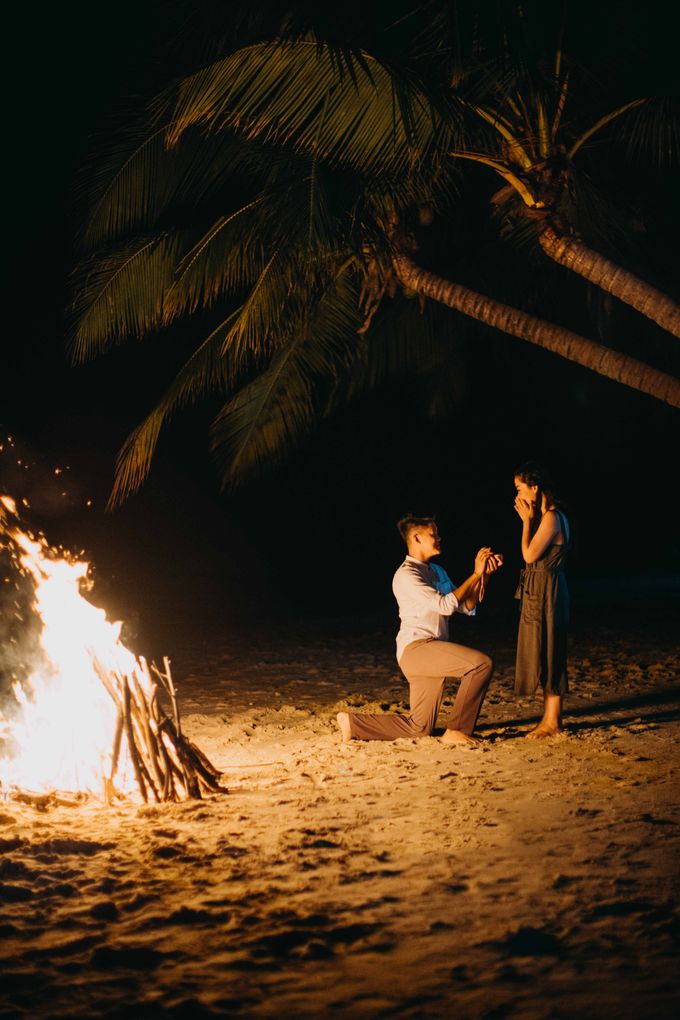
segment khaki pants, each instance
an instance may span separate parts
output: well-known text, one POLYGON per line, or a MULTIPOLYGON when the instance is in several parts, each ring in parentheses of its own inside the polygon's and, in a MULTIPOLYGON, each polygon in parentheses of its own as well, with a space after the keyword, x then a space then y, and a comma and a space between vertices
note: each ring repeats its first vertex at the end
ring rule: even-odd
POLYGON ((493 670, 493 661, 480 651, 441 640, 427 638, 410 643, 404 651, 399 664, 409 683, 410 691, 410 712, 409 716, 385 714, 366 715, 348 714, 353 738, 368 740, 387 740, 424 737, 432 734, 443 697, 445 678, 461 678, 451 716, 446 723, 446 727, 472 735, 493 670))

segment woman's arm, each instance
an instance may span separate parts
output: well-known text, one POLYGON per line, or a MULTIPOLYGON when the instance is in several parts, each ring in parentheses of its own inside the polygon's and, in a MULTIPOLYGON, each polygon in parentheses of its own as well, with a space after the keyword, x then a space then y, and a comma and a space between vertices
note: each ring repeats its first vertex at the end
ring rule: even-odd
POLYGON ((517 497, 515 501, 515 507, 522 521, 521 551, 526 564, 531 564, 539 559, 560 533, 561 527, 558 514, 553 510, 546 510, 534 535, 530 535, 532 515, 531 507, 528 502, 517 497))

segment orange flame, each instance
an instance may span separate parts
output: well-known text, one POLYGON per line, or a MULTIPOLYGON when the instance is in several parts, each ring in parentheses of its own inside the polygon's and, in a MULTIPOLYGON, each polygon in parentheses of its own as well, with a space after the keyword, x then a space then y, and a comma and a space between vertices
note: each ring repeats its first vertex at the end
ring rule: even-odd
MULTIPOLYGON (((120 641, 121 622, 108 622, 105 612, 89 603, 80 592, 89 570, 89 563, 57 554, 44 538, 34 539, 15 526, 4 528, 13 543, 21 569, 31 575, 35 585, 34 610, 42 623, 39 641, 42 665, 23 684, 15 680, 12 690, 19 709, 6 718, 0 708, 0 736, 8 741, 11 757, 0 757, 0 792, 15 787, 43 792, 57 789, 101 794, 104 776, 109 774, 118 711, 96 671, 95 662, 108 671, 133 676, 147 693, 149 682, 137 659, 120 641)), ((135 793, 135 781, 129 761, 121 754, 115 785, 120 792, 135 793)), ((15 514, 15 504, 7 497, 0 497, 6 509, 15 514)))

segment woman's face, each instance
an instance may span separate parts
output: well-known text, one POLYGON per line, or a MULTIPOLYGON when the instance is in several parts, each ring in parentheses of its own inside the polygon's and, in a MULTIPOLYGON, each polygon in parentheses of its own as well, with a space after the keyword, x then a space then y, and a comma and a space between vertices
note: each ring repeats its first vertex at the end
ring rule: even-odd
POLYGON ((514 481, 517 494, 519 498, 525 500, 533 506, 536 502, 537 499, 538 485, 529 485, 516 476, 514 481))

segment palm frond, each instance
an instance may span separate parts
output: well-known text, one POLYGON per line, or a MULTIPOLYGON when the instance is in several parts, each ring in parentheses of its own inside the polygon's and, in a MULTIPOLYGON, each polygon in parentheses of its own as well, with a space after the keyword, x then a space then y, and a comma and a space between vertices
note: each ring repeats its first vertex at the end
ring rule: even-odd
POLYGON ((88 178, 89 187, 94 193, 83 239, 85 246, 96 246, 122 235, 132 229, 155 222, 161 210, 166 206, 172 192, 177 163, 183 158, 183 153, 169 150, 165 142, 166 127, 161 126, 150 132, 143 129, 116 139, 109 149, 98 153, 97 164, 90 172, 88 178))
POLYGON ((98 152, 96 162, 88 167, 88 192, 84 197, 90 207, 82 243, 87 248, 100 246, 133 231, 147 230, 157 225, 170 210, 199 207, 220 193, 227 181, 239 178, 249 180, 255 175, 262 176, 262 159, 258 149, 233 132, 222 132, 219 137, 187 132, 181 145, 170 147, 167 143, 168 123, 152 126, 145 120, 141 127, 116 139, 98 152))
POLYGON ((240 292, 244 287, 253 286, 268 260, 268 251, 279 250, 286 254, 277 265, 277 272, 284 275, 291 293, 303 292, 325 267, 339 265, 350 232, 346 202, 362 200, 355 181, 343 192, 343 182, 337 180, 338 174, 316 160, 289 154, 287 160, 277 156, 271 160, 268 184, 255 198, 228 215, 220 216, 187 254, 179 265, 176 278, 164 304, 165 319, 169 321, 177 316, 209 305, 226 292, 240 292))
POLYGON ((243 309, 238 308, 217 326, 202 342, 179 371, 161 400, 140 425, 136 427, 126 440, 117 457, 114 486, 109 501, 109 508, 113 508, 139 489, 148 475, 162 428, 178 409, 216 391, 223 391, 237 384, 238 376, 229 360, 223 357, 224 340, 243 309))
POLYGON ((209 307, 224 291, 240 289, 253 283, 263 268, 266 260, 262 244, 252 223, 243 224, 243 219, 263 200, 261 196, 227 216, 220 216, 179 262, 174 279, 163 300, 163 318, 166 323, 185 313, 192 313, 201 307, 209 307))
POLYGON ((161 324, 163 295, 171 285, 180 250, 184 239, 180 233, 138 239, 114 251, 83 263, 77 272, 73 308, 76 324, 69 345, 72 360, 81 362, 100 354, 113 344, 119 343, 130 337, 140 337, 161 324))
POLYGON ((108 509, 112 509, 121 503, 130 495, 138 491, 148 476, 162 427, 166 417, 162 409, 155 409, 147 417, 127 438, 116 459, 115 477, 114 484, 108 503, 108 509))
POLYGON ((359 318, 356 289, 344 274, 322 294, 313 313, 305 319, 273 358, 268 368, 225 405, 212 426, 211 445, 217 457, 225 485, 234 485, 255 472, 265 463, 276 462, 294 447, 324 412, 324 395, 331 391, 353 357, 359 318))
POLYGON ((292 313, 287 274, 288 267, 279 252, 275 251, 269 258, 225 335, 222 343, 221 354, 239 366, 254 357, 259 358, 267 357, 276 341, 284 331, 284 324, 292 313))
POLYGON ((578 174, 573 175, 568 190, 564 192, 557 210, 566 222, 570 223, 586 237, 590 243, 613 258, 626 261, 635 251, 642 225, 639 211, 624 203, 621 197, 616 202, 607 187, 602 185, 597 178, 581 167, 578 174))
POLYGON ((507 145, 510 159, 524 169, 529 169, 532 163, 532 158, 525 150, 522 144, 522 138, 517 133, 511 120, 503 117, 499 110, 478 105, 472 105, 471 109, 473 113, 495 129, 504 140, 507 145))
POLYGON ((452 158, 472 161, 489 167, 505 180, 517 193, 528 207, 533 208, 540 203, 527 184, 519 175, 511 170, 501 161, 483 153, 460 151, 453 150, 451 154, 452 158))
POLYGON ((450 143, 457 120, 452 106, 446 118, 422 89, 398 77, 368 53, 347 53, 343 65, 339 67, 331 47, 309 39, 286 43, 268 43, 246 47, 181 81, 170 115, 169 142, 174 145, 192 125, 201 125, 213 131, 233 127, 250 139, 264 139, 277 144, 288 143, 328 161, 347 164, 360 171, 399 173, 421 164, 427 152, 450 143))
MULTIPOLYGON (((207 336, 182 367, 155 408, 127 439, 117 459, 115 481, 109 504, 115 506, 140 487, 147 476, 162 427, 178 409, 211 393, 233 390, 253 369, 260 371, 272 353, 280 347, 289 322, 298 311, 298 304, 286 300, 289 295, 282 261, 276 251, 269 259, 243 304, 234 310, 207 336)), ((314 350, 306 359, 314 368, 314 350)))
POLYGON ((578 150, 586 144, 592 136, 600 132, 624 114, 646 102, 645 98, 638 98, 604 114, 586 130, 580 134, 572 144, 567 154, 569 159, 573 159, 578 150))
POLYGON ((621 124, 621 135, 626 147, 627 157, 635 161, 649 161, 659 169, 675 167, 680 163, 680 110, 678 100, 675 96, 654 96, 633 110, 621 124))
MULTIPOLYGON (((342 247, 348 227, 342 221, 346 214, 346 208, 335 204, 338 189, 335 177, 327 167, 314 157, 306 162, 306 172, 301 182, 306 194, 307 221, 304 227, 304 234, 300 233, 298 244, 305 246, 309 257, 314 258, 342 247)), ((296 188, 291 195, 292 205, 296 202, 296 188)))

